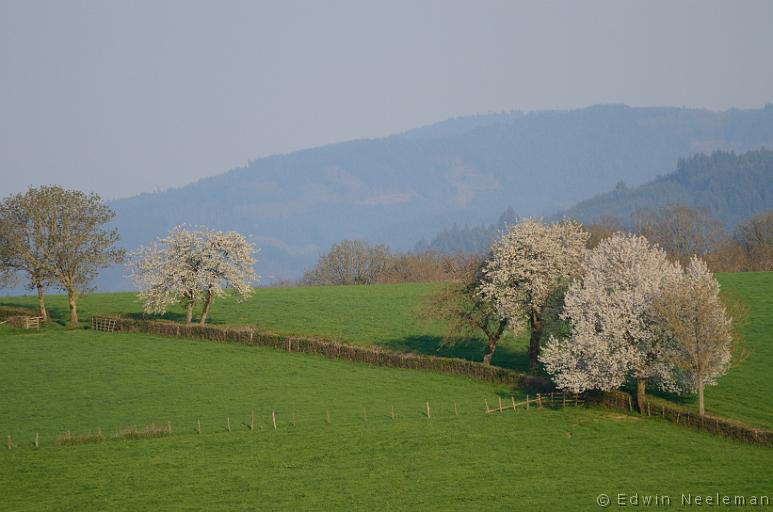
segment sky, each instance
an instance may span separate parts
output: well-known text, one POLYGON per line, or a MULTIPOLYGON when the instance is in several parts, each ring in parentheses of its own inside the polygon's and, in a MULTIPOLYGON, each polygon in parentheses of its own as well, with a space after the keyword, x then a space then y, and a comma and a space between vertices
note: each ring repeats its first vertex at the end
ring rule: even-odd
POLYGON ((717 110, 760 107, 773 100, 773 1, 463 1, 208 1, 0 1, 0 196, 22 191, 31 185, 52 184, 96 192, 110 199, 187 184, 202 177, 219 174, 263 156, 352 139, 380 137, 460 115, 517 110, 569 109, 603 103, 624 103, 637 106, 687 106, 717 110))

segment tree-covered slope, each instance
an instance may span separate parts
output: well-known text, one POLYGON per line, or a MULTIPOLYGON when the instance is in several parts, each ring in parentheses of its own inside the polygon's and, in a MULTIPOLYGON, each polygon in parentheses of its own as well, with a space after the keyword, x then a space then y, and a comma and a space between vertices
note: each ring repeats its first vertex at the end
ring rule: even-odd
MULTIPOLYGON (((358 238, 390 245, 398 249, 411 249, 418 240, 429 238, 446 226, 489 223, 510 205, 521 215, 547 215, 624 181, 631 185, 639 185, 671 170, 678 158, 719 148, 741 151, 773 144, 773 104, 758 110, 733 110, 722 112, 672 108, 633 108, 616 104, 569 111, 499 114, 455 119, 383 139, 353 141, 254 160, 244 167, 176 189, 114 201, 118 226, 128 249, 147 242, 178 223, 203 224, 220 229, 235 229, 250 235, 264 250, 258 270, 267 280, 296 277, 336 240, 358 238)), ((127 288, 116 272, 101 281, 102 288, 127 288)))
POLYGON ((564 215, 590 222, 607 217, 614 217, 623 222, 629 221, 632 213, 639 209, 655 209, 678 203, 706 209, 712 215, 729 227, 759 212, 773 208, 773 150, 763 149, 739 154, 732 152, 716 151, 709 155, 700 154, 678 162, 676 171, 631 189, 621 183, 612 191, 588 199, 565 211, 564 215))

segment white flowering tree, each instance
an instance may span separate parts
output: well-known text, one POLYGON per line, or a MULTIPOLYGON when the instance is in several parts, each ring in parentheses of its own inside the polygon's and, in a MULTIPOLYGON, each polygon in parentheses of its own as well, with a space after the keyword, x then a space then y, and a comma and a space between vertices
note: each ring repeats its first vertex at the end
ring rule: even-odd
POLYGON ((668 260, 664 251, 649 243, 644 237, 618 233, 604 240, 585 257, 583 279, 575 282, 567 290, 562 318, 570 322, 572 333, 568 339, 550 338, 540 359, 559 388, 579 392, 589 389, 607 390, 617 388, 629 378, 635 379, 638 406, 643 408, 647 380, 656 380, 664 389, 673 389, 676 383, 674 373, 668 362, 669 341, 662 331, 654 306, 665 284, 679 283, 680 267, 668 260))
POLYGON ((684 390, 692 392, 697 391, 700 416, 705 415, 704 389, 706 385, 714 385, 719 377, 725 374, 730 366, 735 338, 731 321, 719 294, 719 284, 703 261, 693 256, 683 275, 679 276, 678 282, 665 288, 655 307, 665 328, 675 341, 674 350, 670 351, 669 363, 682 373, 684 390))
POLYGON ((576 221, 567 220, 554 224, 546 224, 530 218, 516 224, 492 246, 492 256, 483 270, 485 277, 481 284, 481 293, 486 297, 492 299, 500 314, 517 331, 527 324, 530 329, 529 355, 531 369, 537 369, 543 325, 544 308, 549 298, 563 283, 580 275, 588 235, 576 221))
POLYGON ((140 290, 139 297, 148 313, 164 313, 172 304, 182 304, 186 311, 186 323, 192 323, 193 309, 197 303, 204 302, 200 322, 205 323, 213 300, 225 294, 227 289, 233 289, 239 299, 247 298, 252 292, 251 284, 258 279, 254 269, 255 260, 253 255, 258 249, 237 232, 221 232, 203 228, 190 230, 178 225, 170 231, 167 236, 146 247, 141 247, 131 255, 131 276, 140 290))
POLYGON ((259 279, 254 269, 255 259, 252 255, 257 252, 257 248, 238 232, 227 232, 209 231, 205 240, 202 260, 204 265, 200 281, 204 303, 200 319, 201 325, 205 324, 211 305, 215 298, 224 296, 227 289, 231 289, 239 300, 243 300, 251 295, 253 291, 252 284, 259 279))

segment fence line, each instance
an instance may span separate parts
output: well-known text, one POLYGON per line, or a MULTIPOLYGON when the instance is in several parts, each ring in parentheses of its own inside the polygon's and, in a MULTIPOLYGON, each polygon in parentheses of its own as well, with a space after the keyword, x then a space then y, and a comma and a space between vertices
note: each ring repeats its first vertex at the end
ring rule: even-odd
MULTIPOLYGON (((643 415, 648 416, 660 417, 675 424, 721 436, 763 446, 773 447, 773 431, 755 428, 730 421, 724 418, 706 415, 701 416, 697 413, 669 406, 662 403, 654 403, 648 400, 645 404, 643 415)), ((598 404, 608 408, 621 410, 631 413, 634 409, 631 394, 621 391, 611 391, 585 395, 588 402, 598 404)))
MULTIPOLYGON (((47 446, 73 446, 106 442, 175 436, 171 421, 158 423, 154 422, 141 427, 135 425, 117 428, 112 434, 104 432, 101 427, 87 433, 74 433, 70 430, 66 430, 54 436, 49 443, 41 442, 40 432, 36 431, 30 438, 29 445, 36 449, 47 446)), ((413 421, 453 420, 462 416, 457 400, 441 402, 447 407, 434 408, 429 400, 414 408, 412 415, 396 414, 394 405, 382 408, 384 413, 369 417, 367 407, 354 408, 351 415, 345 415, 345 421, 335 421, 338 426, 364 425, 379 417, 383 425, 407 420, 413 421)), ((220 426, 209 430, 210 433, 252 432, 259 430, 278 431, 289 427, 292 432, 297 426, 295 411, 280 415, 275 408, 270 413, 266 412, 260 428, 256 420, 255 410, 251 411, 244 421, 235 421, 233 416, 225 415, 220 426)), ((334 423, 334 419, 329 408, 325 408, 324 415, 314 416, 320 426, 329 426, 334 423)), ((204 434, 205 429, 202 425, 202 416, 197 416, 190 424, 190 434, 204 434)), ((19 436, 9 433, 7 436, 6 449, 11 450, 19 448, 19 436)), ((187 428, 180 429, 178 424, 177 432, 188 432, 187 428)), ((302 418, 306 425, 312 424, 302 418)), ((28 445, 25 441, 22 446, 28 445)))
MULTIPOLYGON (((379 366, 413 369, 421 369, 456 375, 460 375, 491 383, 516 386, 528 391, 545 392, 555 391, 552 383, 543 378, 516 371, 465 360, 390 351, 382 348, 351 345, 316 337, 302 337, 284 336, 273 333, 261 332, 251 326, 215 326, 185 325, 168 321, 154 321, 117 318, 115 329, 124 332, 140 332, 170 337, 186 337, 224 343, 238 343, 247 345, 271 347, 275 349, 316 354, 327 358, 348 360, 379 366)), ((723 418, 703 416, 662 405, 650 406, 647 411, 661 409, 661 416, 674 423, 705 431, 714 434, 764 446, 773 447, 773 432, 741 425, 723 418)), ((586 404, 594 403, 617 409, 633 412, 633 403, 630 393, 617 392, 590 393, 582 395, 586 404)), ((532 402, 526 401, 525 406, 527 410, 532 402)))
POLYGON ((558 409, 572 406, 576 407, 585 404, 584 396, 576 393, 556 392, 544 393, 538 393, 532 398, 527 394, 525 399, 518 403, 512 395, 509 402, 503 401, 500 396, 498 400, 498 406, 494 407, 489 406, 488 400, 484 400, 486 414, 497 413, 501 413, 511 410, 515 412, 520 407, 528 411, 531 404, 540 409, 545 408, 558 409))

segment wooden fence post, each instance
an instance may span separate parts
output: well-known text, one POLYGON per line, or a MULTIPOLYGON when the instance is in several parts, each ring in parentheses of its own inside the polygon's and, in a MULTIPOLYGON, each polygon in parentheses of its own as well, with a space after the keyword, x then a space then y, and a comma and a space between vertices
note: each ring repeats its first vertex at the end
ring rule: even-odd
POLYGON ((277 430, 276 417, 275 411, 272 411, 272 421, 274 430, 277 430))
POLYGON ((487 413, 491 412, 489 410, 489 405, 487 399, 484 399, 486 409, 486 413, 487 413))
POLYGON ((457 416, 458 418, 459 414, 457 404, 456 400, 455 402, 454 400, 454 406, 455 416, 457 416))
POLYGON ((395 414, 394 407, 392 404, 390 412, 391 418, 393 420, 395 420, 395 414))
POLYGON ((35 438, 34 445, 37 450, 40 446, 39 438, 39 434, 37 431, 35 434, 35 438))
POLYGON ((227 416, 226 430, 229 432, 231 432, 231 427, 230 416, 227 416))
POLYGON ((498 397, 499 408, 499 412, 502 413, 503 411, 503 406, 501 397, 498 397))
POLYGON ((526 394, 526 409, 528 413, 530 407, 529 400, 529 394, 526 394))
POLYGON ((428 400, 426 403, 425 401, 426 412, 427 418, 430 419, 431 419, 430 406, 428 400))
POLYGON ((13 448, 12 438, 12 434, 8 434, 7 439, 7 447, 9 450, 13 448))
POLYGON ((201 427, 200 418, 197 418, 197 433, 200 434, 201 434, 201 427))
POLYGON ((511 395, 511 399, 512 405, 514 412, 516 412, 516 403, 514 398, 515 397, 511 395))

